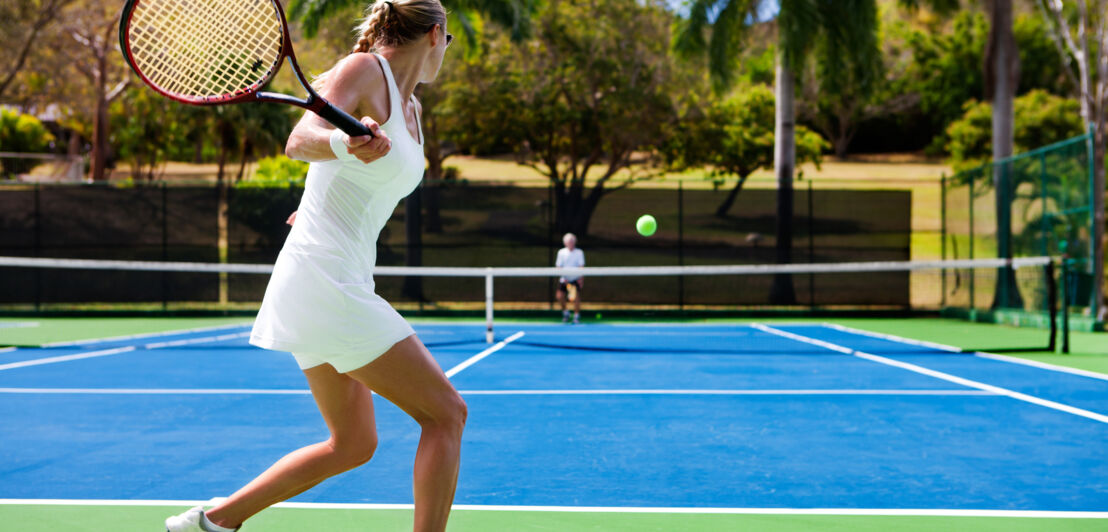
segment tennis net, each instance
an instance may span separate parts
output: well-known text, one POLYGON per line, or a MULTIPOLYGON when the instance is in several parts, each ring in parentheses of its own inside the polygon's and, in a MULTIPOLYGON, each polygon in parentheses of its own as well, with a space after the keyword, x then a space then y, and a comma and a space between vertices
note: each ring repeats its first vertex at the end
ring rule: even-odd
MULTIPOLYGON (((1057 326, 1065 324, 1065 314, 1058 320, 1055 262, 1050 256, 1033 258, 767 265, 591 267, 576 269, 492 267, 376 267, 376 291, 403 313, 411 315, 484 316, 492 340, 495 316, 528 317, 558 317, 555 294, 560 276, 582 276, 587 280, 580 291, 583 312, 592 319, 601 314, 613 318, 733 316, 761 314, 788 316, 846 315, 897 316, 940 315, 1043 329, 1042 349, 1054 350, 1057 326), (1000 308, 993 296, 999 274, 1011 270, 1021 294, 1016 308, 1000 308)), ((259 306, 273 265, 264 264, 209 263, 0 257, 0 311, 85 311, 94 310, 202 312, 252 312, 259 306)))

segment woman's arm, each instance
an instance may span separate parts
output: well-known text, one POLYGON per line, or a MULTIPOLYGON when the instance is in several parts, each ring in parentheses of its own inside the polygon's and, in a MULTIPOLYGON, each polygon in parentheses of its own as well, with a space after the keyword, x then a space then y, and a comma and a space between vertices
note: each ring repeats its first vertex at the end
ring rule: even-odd
MULTIPOLYGON (((361 117, 361 122, 374 132, 375 137, 365 136, 345 137, 348 153, 367 164, 387 154, 391 146, 391 142, 374 117, 382 116, 379 102, 381 98, 373 98, 376 94, 388 89, 376 57, 369 54, 353 54, 340 61, 329 73, 320 94, 334 106, 352 114, 360 112, 370 115, 361 117)), ((306 112, 291 133, 287 142, 285 152, 288 157, 308 162, 327 161, 337 159, 330 145, 330 136, 336 128, 314 113, 306 112)), ((384 109, 387 116, 387 102, 384 109)))

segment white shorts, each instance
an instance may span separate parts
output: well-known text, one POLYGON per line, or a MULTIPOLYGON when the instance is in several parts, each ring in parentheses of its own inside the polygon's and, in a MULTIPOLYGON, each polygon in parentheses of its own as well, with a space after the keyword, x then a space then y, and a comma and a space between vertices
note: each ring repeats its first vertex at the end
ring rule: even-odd
MULTIPOLYGON (((330 364, 338 373, 347 373, 362 367, 372 362, 384 354, 387 350, 379 353, 370 351, 338 354, 323 354, 296 352, 291 353, 302 371, 324 364, 330 364)), ((408 337, 404 336, 400 341, 408 337)))

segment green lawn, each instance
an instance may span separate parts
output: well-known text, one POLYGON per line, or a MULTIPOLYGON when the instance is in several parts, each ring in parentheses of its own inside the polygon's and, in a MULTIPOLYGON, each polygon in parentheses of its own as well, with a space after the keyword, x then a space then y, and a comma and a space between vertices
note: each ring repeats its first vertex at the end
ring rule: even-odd
MULTIPOLYGON (((869 516, 726 514, 640 513, 454 510, 446 530, 454 532, 709 532, 754 531, 794 532, 809 531, 832 532, 931 532, 935 531, 1014 532, 1057 532, 1105 530, 1108 524, 1104 519, 1067 518, 966 517, 930 516, 869 516)), ((23 532, 104 532, 147 532, 160 530, 165 517, 183 511, 183 507, 151 506, 0 505, 0 520, 7 530, 23 532)), ((412 530, 412 510, 270 508, 252 519, 244 529, 261 532, 350 531, 402 532, 412 530)))

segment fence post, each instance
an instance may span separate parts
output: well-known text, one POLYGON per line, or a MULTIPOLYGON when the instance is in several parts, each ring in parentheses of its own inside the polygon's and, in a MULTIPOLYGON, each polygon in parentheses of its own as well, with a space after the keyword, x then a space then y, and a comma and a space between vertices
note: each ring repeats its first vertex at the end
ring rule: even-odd
MULTIPOLYGON (((162 261, 168 261, 168 234, 167 183, 162 180, 161 187, 161 215, 162 220, 161 229, 162 234, 161 242, 162 251, 161 255, 162 261)), ((169 284, 168 273, 163 271, 161 275, 163 311, 168 309, 168 288, 169 284)))
MULTIPOLYGON (((40 192, 41 185, 37 181, 33 188, 34 214, 34 233, 33 256, 37 258, 41 257, 42 239, 42 224, 40 192)), ((42 269, 38 267, 35 271, 35 291, 34 308, 36 312, 41 310, 42 278, 42 269)))
MULTIPOLYGON (((814 263, 814 212, 813 189, 812 179, 807 180, 807 198, 808 246, 808 263, 814 263)), ((815 294, 814 283, 815 281, 814 274, 809 272, 809 307, 814 310, 816 304, 814 298, 815 294)))
MULTIPOLYGON (((944 171, 940 178, 940 236, 941 260, 947 260, 947 220, 946 177, 944 171)), ((945 267, 941 272, 941 286, 940 309, 946 308, 947 288, 947 273, 945 267)))
POLYGON ((494 297, 493 296, 493 268, 486 268, 485 281, 486 322, 487 329, 486 332, 486 342, 491 345, 494 341, 493 314, 494 297))
MULTIPOLYGON (((678 183, 678 250, 679 266, 685 266, 684 255, 683 222, 683 180, 679 178, 678 183)), ((684 302, 684 275, 678 276, 678 296, 679 310, 683 312, 684 302)))
MULTIPOLYGON (((973 259, 975 255, 974 249, 975 245, 974 199, 974 187, 975 173, 969 173, 968 176, 969 237, 968 242, 968 255, 969 259, 973 259)), ((971 268, 968 272, 969 280, 969 309, 971 321, 976 321, 975 288, 975 269, 971 268)))

